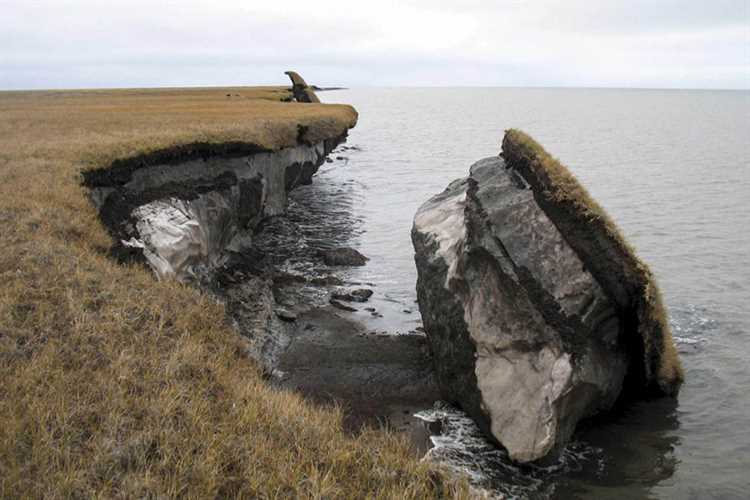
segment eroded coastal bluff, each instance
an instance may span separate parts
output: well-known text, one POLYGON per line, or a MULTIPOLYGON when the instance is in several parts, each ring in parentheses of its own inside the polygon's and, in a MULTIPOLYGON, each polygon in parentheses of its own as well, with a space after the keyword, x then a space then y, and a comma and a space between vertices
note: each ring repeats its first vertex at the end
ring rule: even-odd
MULTIPOLYGON (((335 275, 338 268, 363 264, 369 259, 350 247, 335 247, 294 255, 284 246, 296 237, 275 234, 291 231, 285 218, 288 194, 299 186, 312 184, 313 176, 356 123, 357 116, 351 107, 342 108, 351 112, 328 122, 299 125, 293 142, 276 149, 248 142, 187 145, 118 160, 109 165, 84 172, 84 184, 113 240, 111 252, 119 261, 145 263, 159 279, 172 279, 198 286, 225 306, 227 316, 240 335, 247 353, 262 366, 273 385, 296 390, 316 401, 346 403, 345 427, 357 432, 365 423, 375 427, 383 420, 396 427, 413 419, 412 415, 439 398, 423 336, 371 336, 361 323, 338 315, 357 310, 346 303, 366 302, 373 293, 372 289, 350 286, 335 275), (284 262, 301 259, 322 272, 291 273, 284 269, 284 262), (321 303, 305 298, 306 292, 331 297, 321 303), (370 383, 377 374, 378 384, 370 383)), ((294 100, 305 105, 320 103, 314 92, 296 72, 289 72, 294 100)))
MULTIPOLYGON (((532 462, 556 456, 571 438, 579 421, 613 409, 616 403, 636 398, 676 395, 683 378, 654 276, 623 239, 615 225, 564 166, 559 164, 531 138, 516 129, 506 132, 501 155, 474 163, 467 178, 458 180, 418 209, 412 233, 418 273, 417 292, 430 354, 426 357, 420 337, 351 341, 363 327, 345 315, 356 310, 340 301, 367 301, 373 290, 339 288, 343 284, 332 274, 316 277, 290 274, 262 263, 269 249, 266 221, 285 216, 288 192, 309 183, 330 152, 346 139, 348 129, 356 125, 356 114, 329 125, 323 132, 299 124, 294 143, 274 150, 252 143, 229 143, 216 146, 197 144, 116 161, 108 167, 85 172, 85 183, 114 242, 113 252, 119 259, 145 262, 159 278, 173 278, 198 285, 224 303, 248 350, 280 386, 295 389, 316 400, 333 401, 349 405, 349 421, 391 423, 440 397, 464 409, 491 440, 505 448, 513 462, 532 462), (330 307, 304 303, 300 290, 312 282, 331 296, 330 307), (387 359, 400 361, 388 365, 375 390, 371 385, 372 370, 387 359), (356 351, 357 367, 344 367, 336 357, 350 358, 356 351)), ((305 104, 319 102, 313 91, 296 72, 289 72, 294 99, 305 104)), ((367 258, 352 249, 332 249, 355 254, 356 263, 308 255, 309 262, 333 269, 340 265, 363 265, 367 258)))
POLYGON ((434 364, 444 397, 468 412, 488 436, 506 448, 512 460, 522 462, 539 461, 566 444, 580 420, 611 409, 620 400, 676 395, 684 378, 659 291, 651 272, 628 245, 610 218, 568 171, 528 135, 513 129, 504 135, 501 155, 478 161, 471 167, 469 176, 451 183, 445 190, 422 205, 415 217, 412 235, 419 277, 417 286, 420 308, 434 357, 434 364))
MULTIPOLYGON (((238 141, 218 144, 198 143, 177 146, 115 161, 109 166, 84 172, 84 183, 91 191, 91 198, 99 210, 102 220, 113 236, 115 253, 122 257, 142 257, 160 278, 173 277, 183 281, 196 278, 224 264, 230 251, 241 252, 251 247, 253 230, 266 218, 283 214, 286 208, 286 193, 300 185, 309 184, 314 174, 330 152, 346 139, 347 131, 356 124, 357 114, 349 107, 350 112, 321 125, 297 124, 293 140, 286 139, 279 148, 270 147, 261 142, 255 143, 238 141)), ((315 94, 296 72, 289 71, 294 99, 306 103, 320 103, 315 94)))
MULTIPOLYGON (((169 497, 187 494, 194 497, 305 498, 323 495, 333 498, 353 498, 363 494, 388 498, 417 498, 466 495, 465 486, 419 460, 407 444, 384 433, 370 431, 356 437, 344 429, 342 409, 315 405, 293 392, 274 388, 218 296, 207 288, 187 286, 177 279, 156 279, 154 271, 198 281, 222 268, 223 254, 215 251, 248 227, 281 207, 287 186, 305 182, 322 155, 358 120, 352 106, 295 102, 290 86, 258 87, 184 88, 0 92, 0 233, 0 274, 4 283, 0 300, 0 497, 169 497), (148 260, 138 224, 150 219, 130 216, 141 206, 170 206, 150 227, 179 229, 161 239, 188 242, 173 256, 158 253, 167 246, 152 246, 161 260, 148 260)), ((269 280, 252 275, 242 283, 252 292, 269 280)), ((249 317, 258 318, 250 302, 240 305, 249 317)), ((262 300, 274 298, 264 289, 262 300)))
POLYGON ((424 203, 415 216, 412 233, 418 277, 416 287, 424 328, 403 335, 373 334, 351 312, 370 300, 372 284, 345 282, 335 270, 367 263, 367 257, 345 246, 295 254, 313 274, 296 274, 283 267, 297 229, 286 215, 293 190, 314 181, 314 174, 358 122, 352 106, 321 104, 313 90, 296 72, 288 72, 292 87, 47 92, 0 95, 4 178, 0 203, 0 223, 4 236, 0 270, 8 285, 0 303, 4 321, 0 331, 2 394, 11 404, 0 406, 2 458, 3 492, 40 496, 59 487, 64 496, 169 496, 186 489, 200 497, 304 497, 463 498, 476 493, 460 478, 426 461, 418 440, 441 431, 439 424, 416 437, 377 431, 376 426, 404 432, 415 414, 441 398, 463 409, 512 462, 553 460, 583 420, 640 398, 677 396, 683 377, 657 286, 647 266, 635 256, 611 220, 564 167, 521 131, 506 132, 501 155, 476 162, 465 177, 424 203), (21 130, 36 130, 35 142, 27 142, 21 130), (323 303, 308 300, 309 288, 323 303))
POLYGON ((159 277, 174 277, 181 280, 195 278, 225 263, 229 251, 239 252, 252 246, 252 232, 264 218, 281 215, 285 212, 287 192, 300 185, 309 184, 313 175, 329 153, 346 138, 347 130, 357 122, 355 115, 319 137, 309 137, 307 128, 300 124, 295 144, 275 150, 252 144, 237 143, 214 146, 197 144, 119 161, 108 168, 85 172, 85 183, 91 190, 91 195, 115 241, 115 252, 120 256, 140 254, 159 277))

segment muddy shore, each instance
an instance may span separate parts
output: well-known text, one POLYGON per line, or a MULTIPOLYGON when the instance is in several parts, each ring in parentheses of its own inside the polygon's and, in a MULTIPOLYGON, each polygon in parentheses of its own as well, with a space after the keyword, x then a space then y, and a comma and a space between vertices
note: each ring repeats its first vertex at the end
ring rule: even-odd
POLYGON ((287 214, 264 221, 253 236, 252 250, 232 255, 211 281, 199 284, 227 305, 227 312, 240 333, 248 339, 250 354, 262 363, 272 384, 282 389, 295 390, 316 403, 340 405, 343 409, 345 429, 354 434, 365 426, 385 428, 403 433, 420 454, 430 448, 429 431, 415 413, 431 407, 441 397, 433 373, 431 356, 426 338, 417 324, 410 332, 390 332, 376 327, 364 317, 383 318, 369 301, 360 302, 335 301, 358 312, 343 310, 328 303, 333 294, 354 290, 375 290, 370 284, 346 281, 346 266, 327 266, 322 256, 322 250, 347 244, 347 236, 355 232, 354 223, 334 200, 314 199, 291 192, 287 214))

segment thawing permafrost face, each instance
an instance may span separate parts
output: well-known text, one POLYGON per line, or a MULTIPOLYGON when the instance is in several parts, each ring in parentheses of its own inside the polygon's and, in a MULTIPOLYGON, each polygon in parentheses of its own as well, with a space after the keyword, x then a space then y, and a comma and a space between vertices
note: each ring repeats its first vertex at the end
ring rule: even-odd
POLYGON ((122 243, 128 246, 142 248, 148 263, 159 278, 172 277, 183 279, 191 274, 193 266, 198 263, 215 264, 212 260, 220 258, 222 249, 232 237, 235 229, 230 222, 232 211, 229 201, 217 193, 210 193, 191 201, 187 201, 173 198, 151 202, 134 210, 132 215, 138 220, 136 226, 139 237, 122 243))
POLYGON ((564 394, 573 373, 568 354, 555 352, 547 346, 536 352, 523 352, 508 350, 506 356, 483 356, 479 348, 475 368, 484 410, 491 416, 491 432, 507 449, 511 458, 520 461, 530 461, 546 455, 555 444, 557 429, 557 401, 564 394))
POLYGON ((437 255, 443 259, 448 268, 444 286, 448 288, 450 281, 455 275, 461 249, 466 237, 466 226, 464 220, 464 213, 466 198, 466 190, 464 189, 446 199, 428 202, 421 207, 415 217, 415 226, 420 232, 429 233, 438 244, 437 255))
POLYGON ((192 215, 187 203, 177 199, 155 201, 134 210, 132 215, 138 220, 136 227, 140 238, 133 238, 122 243, 128 246, 142 248, 147 261, 157 275, 161 278, 179 275, 184 271, 189 258, 205 252, 205 245, 202 244, 203 236, 200 225, 192 215))

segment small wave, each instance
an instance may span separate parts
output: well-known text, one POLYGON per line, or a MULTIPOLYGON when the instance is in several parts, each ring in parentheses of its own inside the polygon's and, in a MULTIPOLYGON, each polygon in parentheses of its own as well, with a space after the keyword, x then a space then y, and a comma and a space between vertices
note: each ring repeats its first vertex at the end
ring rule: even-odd
POLYGON ((710 337, 718 328, 718 322, 713 318, 713 314, 707 308, 695 305, 689 304, 682 306, 675 306, 671 307, 671 313, 670 324, 673 334, 673 338, 681 353, 686 354, 702 349, 705 344, 707 344, 710 337))
POLYGON ((687 337, 673 336, 674 341, 678 344, 691 345, 697 345, 705 343, 707 339, 697 338, 691 338, 687 337))
POLYGON ((690 304, 682 306, 673 306, 670 308, 671 314, 670 324, 673 330, 683 337, 688 338, 707 333, 716 329, 718 325, 711 312, 707 308, 700 306, 690 304))
POLYGON ((488 441, 471 418, 460 410, 442 401, 437 401, 432 409, 419 412, 414 416, 426 423, 429 429, 439 428, 438 433, 430 437, 433 446, 426 455, 424 459, 433 460, 460 474, 465 475, 473 486, 489 497, 506 498, 549 497, 555 492, 555 478, 563 474, 580 471, 584 469, 602 472, 605 466, 604 450, 578 441, 572 442, 566 446, 556 461, 546 465, 525 464, 521 465, 513 463, 509 458, 507 452, 488 441))

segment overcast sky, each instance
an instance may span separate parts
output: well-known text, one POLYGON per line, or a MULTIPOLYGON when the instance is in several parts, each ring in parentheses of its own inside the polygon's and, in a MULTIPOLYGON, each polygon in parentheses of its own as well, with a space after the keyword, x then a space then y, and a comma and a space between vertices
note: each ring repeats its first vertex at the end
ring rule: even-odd
POLYGON ((322 85, 429 85, 750 88, 750 0, 514 0, 484 1, 414 0, 358 2, 354 0, 179 0, 0 0, 0 85, 1 89, 266 84, 287 83, 282 71, 295 68, 311 83, 322 85))

